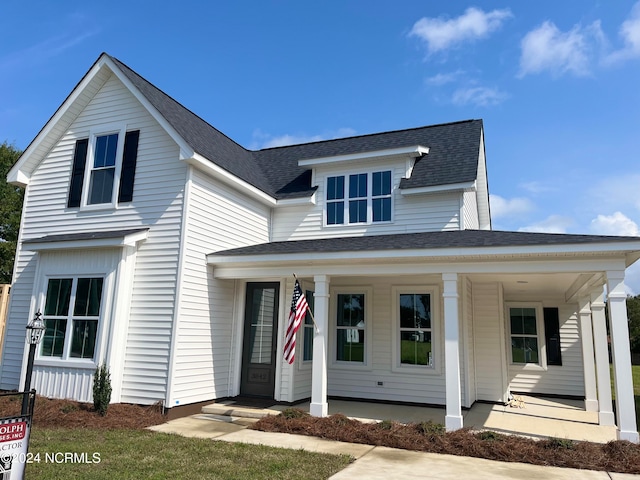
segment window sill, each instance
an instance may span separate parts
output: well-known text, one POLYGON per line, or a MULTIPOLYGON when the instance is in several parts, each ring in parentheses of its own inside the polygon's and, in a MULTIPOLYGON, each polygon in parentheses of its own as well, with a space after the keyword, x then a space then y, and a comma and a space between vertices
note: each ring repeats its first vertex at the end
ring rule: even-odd
POLYGON ((72 368, 79 369, 94 370, 97 368, 97 364, 91 359, 72 359, 64 360, 59 358, 55 358, 50 359, 46 358, 40 358, 35 360, 34 364, 35 368, 40 366, 45 367, 72 368))
POLYGON ((526 364, 517 364, 511 363, 509 366, 510 370, 519 371, 526 372, 524 371, 533 372, 542 372, 547 371, 547 365, 533 364, 534 363, 526 364))
POLYGON ((392 372, 401 374, 422 375, 437 376, 441 375, 441 369, 436 367, 425 366, 403 365, 394 365, 392 368, 392 372))
POLYGON ((342 370, 368 371, 373 370, 368 364, 359 362, 335 361, 330 364, 331 369, 342 370))

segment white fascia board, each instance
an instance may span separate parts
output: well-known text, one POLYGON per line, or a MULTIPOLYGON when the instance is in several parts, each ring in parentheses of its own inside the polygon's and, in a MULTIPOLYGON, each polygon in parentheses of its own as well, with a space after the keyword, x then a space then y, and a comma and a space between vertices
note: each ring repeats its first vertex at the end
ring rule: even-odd
POLYGON ((411 188, 400 189, 401 195, 414 195, 434 193, 442 192, 447 191, 453 191, 468 190, 475 191, 477 187, 476 180, 471 182, 467 182, 451 184, 439 185, 425 187, 411 188))
POLYGON ((211 161, 197 153, 193 153, 192 157, 184 159, 186 163, 193 166, 198 169, 205 172, 231 186, 271 207, 276 206, 276 199, 220 167, 211 161))
POLYGON ((72 240, 66 241, 46 242, 48 241, 22 244, 22 249, 28 251, 46 251, 55 250, 78 249, 109 248, 121 248, 126 246, 130 246, 134 247, 139 242, 146 240, 148 236, 148 231, 143 231, 130 234, 119 237, 100 239, 72 240))
POLYGON ((466 274, 537 274, 599 272, 621 267, 622 263, 619 259, 607 257, 603 259, 595 259, 571 258, 560 261, 556 258, 540 258, 536 260, 510 260, 506 259, 480 261, 476 259, 446 259, 436 262, 403 262, 369 263, 327 262, 319 263, 306 261, 285 263, 277 262, 266 265, 254 264, 213 266, 214 277, 220 279, 262 279, 287 276, 293 271, 300 278, 318 275, 339 276, 385 276, 420 275, 449 273, 466 274))
POLYGON ((398 260, 419 259, 434 259, 442 257, 452 257, 482 259, 490 260, 496 257, 516 257, 533 259, 537 256, 562 255, 571 258, 572 254, 580 254, 591 253, 599 255, 607 254, 624 256, 630 251, 640 251, 640 238, 639 241, 622 244, 578 244, 526 246, 451 248, 435 248, 396 250, 382 250, 323 252, 308 252, 274 255, 218 255, 214 253, 207 255, 207 264, 216 265, 234 264, 238 265, 250 263, 281 262, 338 261, 377 260, 386 259, 390 261, 398 260))
POLYGON ((379 157, 406 155, 412 157, 418 157, 422 155, 428 154, 430 148, 419 145, 414 145, 416 146, 371 151, 352 154, 306 159, 297 161, 299 166, 310 166, 334 163, 354 161, 379 157))
POLYGON ((7 182, 24 188, 28 185, 32 171, 24 171, 23 167, 29 157, 36 152, 42 142, 66 113, 70 107, 77 99, 88 85, 95 77, 104 65, 105 56, 103 55, 93 66, 80 82, 69 95, 63 103, 40 131, 7 174, 7 182))
POLYGON ((166 120, 137 89, 107 55, 103 54, 95 63, 54 114, 23 153, 16 163, 7 174, 7 182, 24 188, 29 182, 32 171, 25 171, 23 168, 29 157, 37 151, 40 145, 96 76, 102 69, 106 68, 119 79, 134 96, 147 110, 158 123, 166 130, 169 135, 179 146, 182 158, 187 158, 193 155, 193 150, 166 120))
POLYGON ((193 149, 171 125, 157 110, 149 101, 131 82, 124 74, 117 65, 114 64, 108 56, 104 56, 100 61, 108 66, 112 72, 126 87, 133 95, 145 108, 149 113, 161 126, 176 143, 180 150, 180 158, 183 159, 192 157, 194 153, 193 149))
POLYGON ((300 206, 305 205, 315 205, 317 200, 316 199, 316 193, 314 192, 312 196, 306 197, 295 198, 287 199, 281 199, 276 201, 276 207, 300 206))

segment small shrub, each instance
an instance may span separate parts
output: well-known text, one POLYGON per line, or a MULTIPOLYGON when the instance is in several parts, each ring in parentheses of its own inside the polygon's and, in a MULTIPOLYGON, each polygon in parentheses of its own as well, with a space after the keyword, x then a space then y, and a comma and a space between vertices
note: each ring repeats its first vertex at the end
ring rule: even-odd
POLYGON ((390 430, 393 428, 394 422, 390 420, 382 420, 378 425, 379 428, 383 430, 390 430))
POLYGON ((94 375, 93 394, 95 410, 102 416, 106 416, 111 397, 112 389, 110 379, 110 373, 106 363, 97 368, 94 375))
POLYGON ((74 404, 70 403, 68 403, 61 408, 61 412, 65 414, 66 414, 79 410, 78 406, 74 404))
POLYGON ((436 423, 430 420, 428 421, 424 421, 417 424, 417 428, 420 433, 426 436, 439 436, 445 434, 445 429, 444 425, 436 423))
POLYGON ((283 410, 280 415, 285 418, 288 419, 292 419, 305 418, 310 416, 310 414, 309 413, 297 408, 288 408, 284 410, 283 410))
POLYGON ((544 447, 550 449, 568 450, 572 450, 575 446, 574 440, 551 437, 545 442, 544 447))
POLYGON ((482 431, 477 434, 477 438, 484 441, 499 441, 503 440, 503 436, 495 432, 491 431, 482 431))

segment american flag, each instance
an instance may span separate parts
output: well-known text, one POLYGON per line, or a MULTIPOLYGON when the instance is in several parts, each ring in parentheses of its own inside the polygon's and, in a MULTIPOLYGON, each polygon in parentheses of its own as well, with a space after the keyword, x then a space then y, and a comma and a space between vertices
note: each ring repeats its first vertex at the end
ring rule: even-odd
POLYGON ((296 278, 292 299, 290 312, 287 327, 285 340, 284 355, 285 360, 291 365, 294 361, 296 340, 295 339, 296 334, 309 307, 306 298, 302 291, 298 281, 296 278))

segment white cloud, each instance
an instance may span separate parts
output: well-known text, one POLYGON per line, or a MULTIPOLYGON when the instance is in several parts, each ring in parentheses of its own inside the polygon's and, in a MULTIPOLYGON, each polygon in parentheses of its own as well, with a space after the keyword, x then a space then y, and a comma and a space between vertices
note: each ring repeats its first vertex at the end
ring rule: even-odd
POLYGON ((519 186, 525 190, 529 191, 530 193, 537 194, 551 192, 556 190, 555 188, 537 181, 532 181, 530 182, 521 183, 519 186))
POLYGON ((526 75, 549 71, 555 75, 561 75, 565 73, 570 73, 580 76, 588 75, 590 71, 590 57, 597 46, 601 44, 604 37, 598 21, 585 28, 577 25, 567 32, 560 31, 555 24, 546 20, 542 25, 527 33, 521 42, 521 53, 519 78, 526 75))
POLYGON ((554 233, 566 233, 568 228, 572 226, 575 222, 570 218, 557 215, 551 215, 544 220, 518 229, 518 231, 527 232, 554 233))
POLYGON ((622 24, 619 30, 619 35, 622 39, 624 46, 620 49, 609 54, 604 60, 605 63, 616 63, 633 58, 640 57, 640 0, 633 7, 627 19, 622 24))
POLYGON ((506 199, 500 196, 494 194, 490 194, 490 205, 492 218, 496 218, 513 217, 525 214, 534 210, 534 205, 526 198, 518 198, 506 199))
POLYGON ((444 73, 440 73, 426 79, 424 83, 435 86, 441 86, 455 81, 466 72, 462 71, 463 70, 458 70, 454 72, 444 73))
POLYGON ((453 93, 452 99, 452 103, 456 105, 461 106, 472 104, 476 106, 490 106, 499 104, 509 98, 508 94, 497 89, 498 88, 478 87, 472 87, 468 88, 460 88, 453 93))
POLYGON ((471 7, 466 10, 464 14, 456 18, 448 19, 442 17, 432 18, 425 17, 415 22, 408 36, 415 36, 426 42, 429 54, 450 48, 466 41, 471 41, 487 37, 492 32, 500 28, 504 20, 512 16, 510 9, 496 10, 487 12, 471 7))
POLYGON ((640 236, 640 229, 635 222, 621 212, 617 211, 611 215, 599 215, 591 221, 591 231, 598 234, 607 235, 630 236, 640 236))
POLYGON ((253 140, 250 148, 255 149, 271 148, 275 147, 313 142, 352 136, 356 134, 355 130, 351 128, 342 128, 335 131, 314 135, 298 134, 294 135, 290 134, 284 134, 279 136, 275 136, 265 133, 258 129, 253 132, 253 140))

